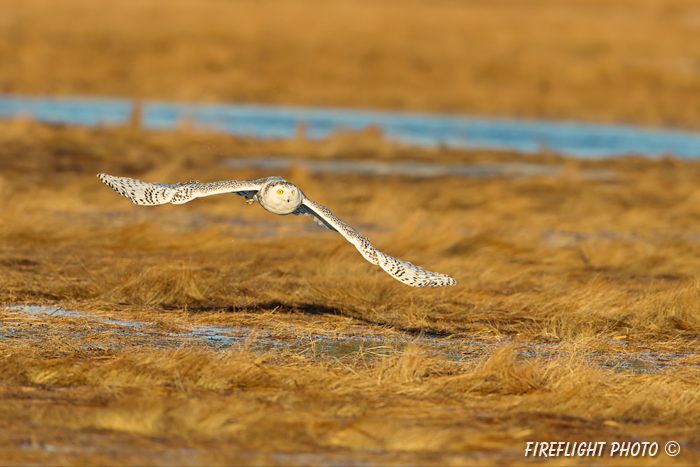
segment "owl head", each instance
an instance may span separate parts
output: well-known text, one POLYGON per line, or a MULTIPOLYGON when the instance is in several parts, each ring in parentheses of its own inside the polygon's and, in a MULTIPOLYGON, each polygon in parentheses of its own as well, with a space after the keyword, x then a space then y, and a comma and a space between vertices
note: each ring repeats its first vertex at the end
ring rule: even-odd
POLYGON ((285 180, 272 180, 260 190, 260 204, 267 210, 276 214, 289 214, 296 210, 302 202, 302 192, 293 184, 285 180))

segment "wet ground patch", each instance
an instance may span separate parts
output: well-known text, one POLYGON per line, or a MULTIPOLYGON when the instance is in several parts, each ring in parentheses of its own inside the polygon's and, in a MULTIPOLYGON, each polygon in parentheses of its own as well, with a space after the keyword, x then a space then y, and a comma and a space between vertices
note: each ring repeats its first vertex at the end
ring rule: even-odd
POLYGON ((692 350, 666 349, 661 346, 626 342, 622 335, 617 339, 604 338, 589 350, 555 342, 526 342, 515 336, 505 336, 478 334, 470 336, 426 332, 418 333, 393 329, 388 334, 385 329, 367 326, 353 332, 295 330, 289 327, 283 328, 274 325, 216 324, 168 324, 161 320, 136 320, 124 318, 114 314, 89 313, 57 307, 33 305, 14 305, 6 308, 0 327, 0 338, 31 340, 38 345, 48 339, 59 339, 66 342, 70 341, 87 351, 113 351, 141 346, 168 349, 196 347, 222 351, 240 349, 256 353, 283 356, 302 356, 316 360, 352 358, 374 359, 403 353, 408 346, 417 346, 421 353, 455 362, 480 361, 489 357, 501 347, 513 344, 522 360, 539 359, 546 360, 568 356, 581 359, 588 365, 618 372, 653 373, 682 366, 700 367, 700 359, 692 350))

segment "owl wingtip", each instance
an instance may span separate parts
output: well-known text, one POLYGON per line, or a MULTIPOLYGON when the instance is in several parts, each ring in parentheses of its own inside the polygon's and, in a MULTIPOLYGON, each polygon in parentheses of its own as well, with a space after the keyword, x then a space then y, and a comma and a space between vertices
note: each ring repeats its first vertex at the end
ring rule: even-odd
POLYGON ((456 280, 450 277, 449 278, 441 282, 436 283, 431 286, 435 287, 452 286, 453 286, 457 284, 456 280))

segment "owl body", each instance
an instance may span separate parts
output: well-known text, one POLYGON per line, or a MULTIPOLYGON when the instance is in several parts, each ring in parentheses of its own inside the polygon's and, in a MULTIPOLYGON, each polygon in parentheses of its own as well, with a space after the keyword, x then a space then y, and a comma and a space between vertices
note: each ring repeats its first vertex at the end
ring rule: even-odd
POLYGON ((271 180, 264 184, 258 192, 252 198, 260 204, 263 208, 272 213, 280 215, 291 214, 298 210, 302 202, 302 193, 296 186, 285 180, 278 179, 276 180, 271 180))

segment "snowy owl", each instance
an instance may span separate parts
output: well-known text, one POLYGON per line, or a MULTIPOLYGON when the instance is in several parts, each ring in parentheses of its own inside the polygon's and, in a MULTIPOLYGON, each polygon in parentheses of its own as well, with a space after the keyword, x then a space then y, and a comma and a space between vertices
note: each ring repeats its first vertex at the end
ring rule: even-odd
POLYGON ((280 215, 292 214, 297 215, 302 214, 310 216, 320 225, 340 234, 357 248, 364 258, 373 264, 378 265, 393 277, 407 285, 415 287, 436 287, 457 284, 454 279, 446 275, 429 271, 408 262, 397 259, 374 248, 368 239, 350 227, 331 212, 328 208, 307 198, 301 190, 291 183, 277 176, 245 181, 229 180, 206 183, 195 181, 174 184, 148 183, 139 180, 102 174, 98 174, 100 180, 137 205, 183 204, 196 198, 225 193, 235 193, 240 196, 244 196, 248 205, 257 202, 269 212, 280 215))

